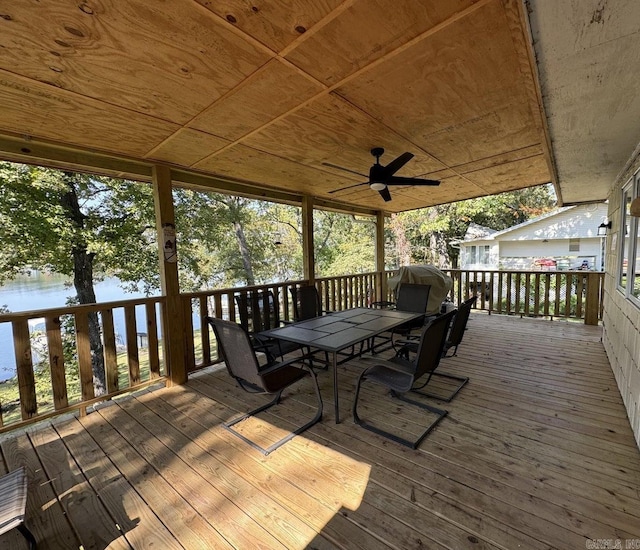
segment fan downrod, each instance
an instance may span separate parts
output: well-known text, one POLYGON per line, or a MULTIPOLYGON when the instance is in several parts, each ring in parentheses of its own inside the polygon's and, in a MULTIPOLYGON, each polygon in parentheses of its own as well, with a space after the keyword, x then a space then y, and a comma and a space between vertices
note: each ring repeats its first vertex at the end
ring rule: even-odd
POLYGON ((371 149, 371 153, 376 159, 376 161, 379 165, 379 159, 384 153, 384 148, 380 147, 376 147, 371 149))

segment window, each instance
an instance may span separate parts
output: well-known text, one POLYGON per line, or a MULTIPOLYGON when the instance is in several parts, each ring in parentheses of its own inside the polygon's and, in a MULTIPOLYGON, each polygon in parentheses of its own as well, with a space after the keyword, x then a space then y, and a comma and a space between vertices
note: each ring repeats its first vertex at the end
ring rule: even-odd
POLYGON ((487 245, 479 247, 479 263, 484 265, 488 265, 489 263, 490 247, 487 245))
POLYGON ((469 263, 472 264, 476 264, 477 262, 477 247, 475 246, 470 246, 472 247, 468 247, 469 255, 469 263))
POLYGON ((569 251, 572 252, 579 252, 580 250, 580 240, 581 239, 578 238, 574 239, 570 239, 569 242, 569 251))
POLYGON ((629 212, 632 200, 640 195, 640 171, 622 188, 621 213, 618 238, 619 242, 618 287, 620 291, 624 293, 626 297, 640 304, 640 239, 639 218, 631 217, 629 212))
POLYGON ((468 247, 468 264, 477 264, 488 265, 490 262, 490 245, 485 245, 483 246, 472 246, 468 247))

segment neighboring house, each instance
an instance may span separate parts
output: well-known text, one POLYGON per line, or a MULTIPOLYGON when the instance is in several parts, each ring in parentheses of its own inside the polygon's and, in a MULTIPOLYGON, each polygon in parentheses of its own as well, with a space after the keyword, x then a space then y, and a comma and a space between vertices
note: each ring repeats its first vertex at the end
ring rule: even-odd
POLYGON ((469 228, 463 240, 450 243, 460 248, 460 257, 459 264, 461 269, 478 270, 500 269, 509 270, 527 270, 531 269, 552 270, 558 269, 563 270, 586 269, 600 271, 604 271, 604 236, 598 234, 598 227, 607 221, 607 203, 565 207, 502 231, 496 231, 473 224, 469 228))

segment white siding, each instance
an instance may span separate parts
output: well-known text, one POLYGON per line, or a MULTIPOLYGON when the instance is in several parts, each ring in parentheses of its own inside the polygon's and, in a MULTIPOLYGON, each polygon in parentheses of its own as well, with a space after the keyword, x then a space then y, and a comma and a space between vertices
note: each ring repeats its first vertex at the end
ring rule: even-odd
POLYGON ((640 447, 640 309, 617 290, 617 269, 620 244, 624 239, 617 235, 620 221, 620 202, 621 188, 628 179, 640 166, 640 156, 638 156, 627 172, 623 174, 612 190, 609 200, 609 215, 612 222, 611 237, 607 237, 607 246, 610 247, 614 234, 618 245, 614 251, 607 250, 608 254, 606 264, 603 329, 603 343, 620 391, 636 441, 640 447))
POLYGON ((510 229, 493 234, 490 239, 479 239, 461 243, 460 268, 465 269, 510 269, 525 270, 538 268, 534 260, 547 258, 556 260, 559 269, 577 269, 586 260, 590 269, 601 270, 603 265, 603 239, 597 235, 598 226, 607 220, 607 204, 594 204, 566 208, 535 221, 530 221, 510 229), (471 247, 486 246, 491 245, 490 261, 488 265, 472 260, 470 253, 471 247), (579 240, 580 251, 570 251, 571 240, 579 240))

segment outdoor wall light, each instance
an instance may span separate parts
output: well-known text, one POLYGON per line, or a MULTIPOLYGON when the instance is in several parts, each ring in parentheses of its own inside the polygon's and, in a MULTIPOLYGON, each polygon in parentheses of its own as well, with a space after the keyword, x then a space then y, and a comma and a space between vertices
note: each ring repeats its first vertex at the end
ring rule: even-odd
POLYGON ((612 224, 611 220, 609 222, 605 224, 604 222, 599 225, 598 228, 597 235, 600 236, 606 236, 607 232, 611 229, 612 225, 612 224))

